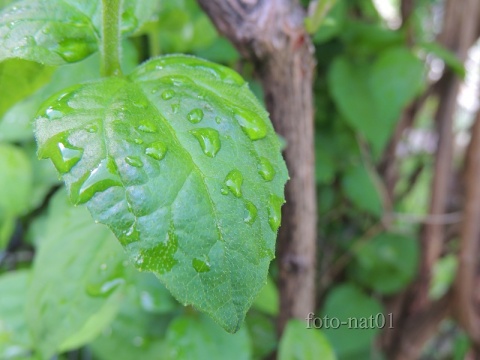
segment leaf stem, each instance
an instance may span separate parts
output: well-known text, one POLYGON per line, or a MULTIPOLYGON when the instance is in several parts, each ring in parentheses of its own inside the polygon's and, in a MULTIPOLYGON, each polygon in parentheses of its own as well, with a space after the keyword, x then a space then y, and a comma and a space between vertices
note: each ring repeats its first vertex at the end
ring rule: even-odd
POLYGON ((122 0, 102 0, 102 26, 101 61, 101 72, 102 76, 120 76, 122 75, 120 63, 120 49, 121 51, 120 34, 121 7, 122 0))

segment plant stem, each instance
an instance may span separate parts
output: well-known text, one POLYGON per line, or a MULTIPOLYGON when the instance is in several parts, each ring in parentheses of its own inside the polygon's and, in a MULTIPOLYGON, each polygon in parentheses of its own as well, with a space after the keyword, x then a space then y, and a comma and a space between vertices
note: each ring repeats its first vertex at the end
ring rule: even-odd
POLYGON ((159 28, 158 30, 156 26, 148 32, 149 53, 150 57, 156 57, 161 55, 160 41, 159 32, 159 28))
POLYGON ((101 72, 102 76, 120 76, 122 75, 120 63, 120 24, 121 4, 122 0, 102 0, 102 26, 101 63, 101 72))

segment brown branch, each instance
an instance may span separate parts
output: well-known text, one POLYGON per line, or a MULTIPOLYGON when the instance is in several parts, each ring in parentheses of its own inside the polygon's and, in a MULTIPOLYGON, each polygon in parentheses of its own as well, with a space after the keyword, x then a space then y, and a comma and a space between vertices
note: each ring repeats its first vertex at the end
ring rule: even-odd
POLYGON ((478 304, 475 303, 475 293, 477 277, 477 271, 479 264, 480 238, 480 152, 480 112, 479 112, 472 130, 472 138, 468 150, 466 160, 465 179, 466 191, 465 195, 464 216, 461 231, 460 245, 459 264, 456 277, 455 288, 455 314, 459 322, 467 332, 472 340, 480 349, 480 316, 478 304))
POLYGON ((287 320, 292 317, 305 318, 307 313, 314 310, 315 302, 316 218, 316 201, 314 175, 314 135, 312 93, 314 63, 312 45, 303 25, 305 15, 302 8, 295 0, 199 0, 200 4, 210 17, 220 32, 230 39, 244 57, 254 63, 265 92, 266 104, 277 132, 287 140, 287 147, 284 155, 291 178, 286 187, 286 204, 282 210, 282 226, 280 230, 277 251, 279 270, 280 307, 279 330, 282 330, 287 320))
MULTIPOLYGON (((457 99, 460 86, 460 80, 451 71, 447 71, 439 84, 440 94, 440 104, 437 110, 436 119, 439 135, 432 189, 429 213, 433 215, 440 215, 445 213, 452 179, 453 137, 453 121, 457 106, 457 99)), ((476 39, 476 26, 479 4, 478 0, 449 0, 446 4, 444 24, 444 28, 440 36, 440 40, 443 45, 455 52, 461 61, 465 62, 469 49, 474 43, 476 39)), ((415 305, 418 309, 428 305, 428 286, 432 267, 441 254, 443 249, 445 228, 443 224, 425 224, 422 239, 423 256, 421 269, 424 283, 415 305)))

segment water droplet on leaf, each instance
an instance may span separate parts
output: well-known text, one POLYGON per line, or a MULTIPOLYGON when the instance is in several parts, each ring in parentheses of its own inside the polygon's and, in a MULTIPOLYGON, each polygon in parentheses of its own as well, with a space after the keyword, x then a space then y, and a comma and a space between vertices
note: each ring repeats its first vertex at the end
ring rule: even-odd
POLYGON ((153 123, 145 121, 139 125, 137 129, 145 133, 155 133, 157 132, 157 128, 156 127, 153 123))
POLYGON ((87 132, 92 133, 96 133, 98 130, 98 126, 94 124, 90 124, 92 125, 88 125, 85 129, 87 132))
POLYGON ((203 111, 202 110, 197 108, 189 112, 187 116, 188 121, 189 121, 194 124, 198 123, 203 119, 204 115, 203 111))
POLYGON ((196 129, 190 131, 191 134, 196 137, 205 155, 213 158, 217 154, 221 147, 220 137, 218 131, 210 128, 202 128, 196 129))
POLYGON ((257 140, 261 139, 265 137, 267 133, 267 126, 263 120, 257 115, 253 113, 246 111, 242 110, 235 113, 235 118, 238 122, 242 129, 248 137, 252 140, 257 140))
POLYGON ((246 214, 244 218, 244 222, 251 225, 252 224, 253 224, 257 217, 258 211, 256 207, 252 202, 248 201, 245 202, 246 214))
POLYGON ((68 38, 64 40, 59 42, 58 46, 54 51, 61 56, 65 61, 70 63, 79 61, 85 58, 96 50, 96 46, 95 42, 90 39, 80 38, 68 38))
POLYGON ((198 258, 194 258, 192 261, 192 265, 196 272, 198 273, 202 273, 210 271, 210 266, 209 262, 198 258))
POLYGON ((258 168, 259 172, 259 173, 265 181, 272 181, 275 175, 275 171, 272 165, 268 159, 264 157, 261 157, 260 160, 258 168))
POLYGON ((136 156, 129 156, 125 157, 125 162, 130 165, 134 167, 140 168, 144 166, 144 165, 140 158, 136 156))
POLYGON ((151 143, 145 150, 145 154, 157 160, 161 160, 165 157, 167 150, 167 146, 162 142, 158 141, 158 142, 151 143))
POLYGON ((103 159, 96 168, 89 173, 85 174, 79 181, 71 185, 71 190, 72 201, 77 204, 84 203, 91 199, 95 194, 95 193, 104 191, 113 186, 122 186, 114 160, 110 158, 103 159))
POLYGON ((168 100, 174 97, 175 96, 175 92, 172 90, 165 90, 161 95, 162 99, 167 100, 168 100))
POLYGON ((275 232, 277 231, 279 226, 280 226, 281 220, 281 207, 284 202, 285 201, 281 198, 277 196, 272 194, 269 199, 268 208, 269 220, 269 224, 272 230, 275 232))
POLYGON ((243 181, 243 177, 240 171, 235 169, 228 173, 225 179, 225 184, 228 189, 233 195, 237 197, 237 198, 242 196, 241 186, 242 186, 243 181))

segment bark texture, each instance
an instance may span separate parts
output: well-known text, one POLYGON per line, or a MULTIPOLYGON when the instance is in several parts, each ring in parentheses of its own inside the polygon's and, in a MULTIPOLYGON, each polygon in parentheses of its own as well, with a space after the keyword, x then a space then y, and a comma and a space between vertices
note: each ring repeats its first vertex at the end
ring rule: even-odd
POLYGON ((312 45, 303 25, 305 15, 300 5, 293 0, 199 0, 200 4, 210 17, 220 32, 231 40, 243 57, 253 62, 265 92, 265 101, 276 131, 286 140, 287 144, 284 154, 291 178, 286 187, 286 203, 282 210, 282 224, 277 245, 277 256, 280 273, 279 287, 280 291, 280 305, 279 328, 281 332, 289 318, 305 318, 308 313, 314 311, 315 301, 316 222, 317 218, 314 173, 314 136, 312 91, 314 62, 312 45))

